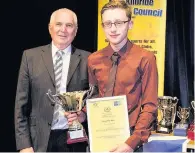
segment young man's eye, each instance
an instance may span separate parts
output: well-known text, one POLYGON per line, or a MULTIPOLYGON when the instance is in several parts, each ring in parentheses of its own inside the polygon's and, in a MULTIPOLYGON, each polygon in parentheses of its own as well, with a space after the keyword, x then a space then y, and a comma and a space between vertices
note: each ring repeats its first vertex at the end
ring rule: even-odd
POLYGON ((119 22, 115 22, 115 24, 120 25, 124 24, 123 23, 122 21, 117 21, 119 22))

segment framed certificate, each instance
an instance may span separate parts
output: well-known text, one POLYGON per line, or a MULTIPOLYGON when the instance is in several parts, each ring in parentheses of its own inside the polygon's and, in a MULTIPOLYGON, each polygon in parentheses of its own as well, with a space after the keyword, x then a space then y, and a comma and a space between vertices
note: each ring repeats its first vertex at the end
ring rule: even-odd
POLYGON ((88 99, 87 102, 87 109, 88 127, 89 135, 90 147, 90 151, 93 152, 106 152, 110 150, 117 145, 123 143, 129 138, 130 134, 129 122, 128 117, 128 113, 126 96, 115 96, 113 97, 98 98, 92 99, 88 99))

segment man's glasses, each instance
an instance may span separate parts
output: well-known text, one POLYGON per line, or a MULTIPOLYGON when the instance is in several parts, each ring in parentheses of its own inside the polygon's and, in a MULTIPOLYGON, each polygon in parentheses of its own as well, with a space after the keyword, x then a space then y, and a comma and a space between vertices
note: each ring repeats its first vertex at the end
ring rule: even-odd
POLYGON ((113 23, 111 22, 106 22, 102 23, 102 26, 105 28, 111 28, 112 26, 112 24, 114 24, 116 28, 120 28, 121 27, 127 22, 129 22, 129 20, 125 21, 117 21, 113 23))

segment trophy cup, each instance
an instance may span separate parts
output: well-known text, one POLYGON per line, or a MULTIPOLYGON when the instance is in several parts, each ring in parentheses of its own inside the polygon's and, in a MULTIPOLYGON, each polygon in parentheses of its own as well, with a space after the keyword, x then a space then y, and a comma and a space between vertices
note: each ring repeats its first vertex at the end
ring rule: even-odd
POLYGON ((190 107, 188 108, 182 108, 179 106, 177 113, 177 115, 180 119, 181 120, 177 125, 176 123, 176 127, 174 129, 174 135, 177 136, 185 136, 187 135, 187 131, 188 125, 187 120, 189 116, 190 112, 190 107))
MULTIPOLYGON (((92 96, 94 93, 94 87, 90 87, 90 89, 89 90, 79 91, 67 92, 65 93, 52 95, 52 93, 50 89, 49 89, 47 94, 49 98, 54 104, 56 103, 61 105, 65 112, 74 113, 81 111, 81 110, 85 105, 87 99, 92 97, 92 96)), ((67 144, 72 144, 74 143, 88 141, 88 139, 85 131, 82 125, 77 121, 73 121, 73 125, 69 125, 67 136, 67 144)))
MULTIPOLYGON (((195 131, 194 128, 195 127, 194 124, 195 117, 191 123, 190 123, 187 133, 188 138, 192 140, 194 140, 195 131)), ((194 118, 195 116, 195 101, 191 101, 191 105, 194 111, 194 118)))
POLYGON ((178 101, 177 97, 163 96, 159 97, 158 98, 158 106, 160 110, 162 115, 162 119, 161 120, 158 124, 156 132, 159 133, 164 133, 168 134, 172 132, 174 124, 176 113, 176 106, 178 102, 178 101))

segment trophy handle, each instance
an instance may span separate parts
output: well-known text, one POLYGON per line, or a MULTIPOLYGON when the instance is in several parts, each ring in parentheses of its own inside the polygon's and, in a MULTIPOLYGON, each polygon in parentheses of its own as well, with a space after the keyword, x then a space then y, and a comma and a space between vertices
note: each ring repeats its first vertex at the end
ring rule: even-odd
POLYGON ((194 110, 195 108, 195 101, 191 101, 191 105, 194 110))
POLYGON ((87 105, 86 104, 86 100, 89 99, 98 94, 98 87, 95 85, 90 85, 89 90, 87 91, 83 97, 83 106, 87 105))
POLYGON ((52 92, 49 88, 48 93, 46 93, 51 101, 54 103, 56 103, 55 98, 54 94, 53 96, 52 93, 52 92))
POLYGON ((179 111, 181 111, 181 107, 180 106, 178 107, 179 111))
POLYGON ((189 113, 187 113, 186 120, 189 116, 189 113))
POLYGON ((174 97, 173 99, 175 102, 175 104, 176 106, 179 100, 177 97, 174 97))
POLYGON ((177 111, 177 115, 181 120, 181 116, 180 118, 181 114, 177 111))
POLYGON ((190 112, 190 107, 188 108, 189 112, 188 110, 186 118, 189 118, 190 112))

